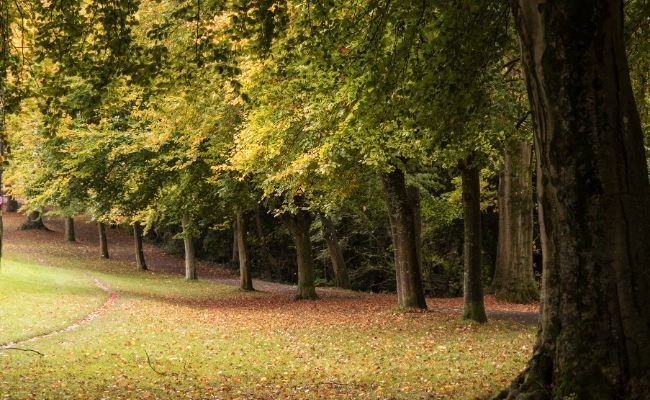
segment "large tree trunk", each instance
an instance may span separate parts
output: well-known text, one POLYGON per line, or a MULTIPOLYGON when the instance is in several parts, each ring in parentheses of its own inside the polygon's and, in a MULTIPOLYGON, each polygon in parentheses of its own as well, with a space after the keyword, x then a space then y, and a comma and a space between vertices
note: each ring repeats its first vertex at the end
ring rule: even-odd
POLYGON ((106 232, 106 227, 104 223, 100 222, 97 223, 98 229, 98 233, 100 248, 100 257, 106 259, 110 258, 109 257, 108 246, 106 232))
POLYGON ((189 232, 190 221, 188 215, 183 215, 181 221, 183 232, 184 249, 185 259, 185 276, 186 280, 197 280, 196 262, 195 249, 193 238, 189 232))
POLYGON ((632 94, 622 36, 622 2, 618 0, 580 0, 556 2, 511 0, 521 45, 531 106, 535 117, 541 238, 544 263, 541 325, 535 349, 527 368, 501 397, 507 398, 646 399, 650 389, 650 244, 648 237, 650 221, 650 187, 639 118, 632 94))
POLYGON ((134 247, 136 263, 139 270, 144 271, 148 270, 148 268, 145 259, 143 245, 143 238, 142 225, 138 222, 134 222, 133 225, 134 247))
POLYGON ((284 220, 290 232, 295 244, 298 270, 298 287, 296 299, 316 299, 315 283, 313 263, 311 238, 310 237, 311 216, 309 211, 301 210, 296 213, 288 213, 284 214, 284 220))
MULTIPOLYGON (((7 201, 6 210, 8 212, 17 212, 20 207, 19 203, 16 199, 12 197, 8 197, 7 201)), ((1 175, 2 172, 0 167, 0 169, 0 175, 1 175)), ((0 184, 2 178, 0 177, 0 184)))
POLYGON ((350 289, 351 285, 347 267, 345 263, 336 228, 331 218, 323 215, 321 218, 324 238, 327 244, 332 264, 332 268, 334 273, 335 286, 341 288, 350 289))
POLYGON ((75 242, 76 240, 75 233, 74 218, 72 217, 65 217, 64 220, 64 236, 66 241, 71 242, 75 242))
POLYGON ((251 273, 248 258, 246 240, 246 228, 243 213, 241 210, 236 210, 236 226, 235 231, 237 235, 237 244, 240 274, 240 289, 246 291, 254 291, 251 273))
POLYGON ((478 167, 472 164, 474 158, 470 156, 466 161, 460 163, 462 186, 462 198, 464 229, 464 244, 463 248, 464 264, 464 286, 463 295, 464 299, 463 318, 483 323, 487 321, 484 304, 481 274, 482 260, 480 198, 480 176, 478 167))
POLYGON ((532 145, 525 140, 506 144, 501 172, 499 177, 498 200, 499 219, 498 240, 495 273, 492 286, 498 299, 516 303, 528 303, 538 300, 539 296, 533 272, 533 216, 532 181, 530 169, 531 163, 532 145))
POLYGON ((388 210, 394 251, 398 301, 398 306, 405 308, 414 308, 423 309, 427 308, 423 287, 421 273, 421 252, 419 191, 414 187, 407 187, 403 171, 396 168, 391 172, 381 174, 382 186, 388 210))
POLYGON ((44 225, 42 216, 43 212, 40 210, 34 210, 29 213, 25 221, 19 228, 21 230, 28 230, 33 229, 48 230, 48 228, 44 225))

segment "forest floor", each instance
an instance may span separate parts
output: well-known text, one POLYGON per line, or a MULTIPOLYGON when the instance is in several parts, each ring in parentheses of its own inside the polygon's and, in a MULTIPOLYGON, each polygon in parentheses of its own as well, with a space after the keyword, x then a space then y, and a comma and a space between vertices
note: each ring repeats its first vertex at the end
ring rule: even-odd
POLYGON ((404 312, 395 309, 395 295, 364 293, 318 287, 319 301, 292 301, 293 286, 255 280, 256 293, 238 292, 238 280, 232 271, 210 263, 199 262, 199 283, 182 280, 183 260, 147 243, 144 250, 151 272, 136 272, 131 237, 121 229, 108 229, 110 260, 99 259, 95 224, 76 222, 76 243, 63 242, 61 220, 46 219, 49 231, 17 231, 24 216, 5 212, 5 252, 0 279, 0 398, 91 398, 290 399, 297 398, 450 399, 485 398, 507 385, 525 365, 534 340, 537 305, 513 305, 485 297, 490 323, 481 325, 459 320, 463 299, 427 299, 429 312, 404 312), (27 351, 8 351, 11 346, 27 351))

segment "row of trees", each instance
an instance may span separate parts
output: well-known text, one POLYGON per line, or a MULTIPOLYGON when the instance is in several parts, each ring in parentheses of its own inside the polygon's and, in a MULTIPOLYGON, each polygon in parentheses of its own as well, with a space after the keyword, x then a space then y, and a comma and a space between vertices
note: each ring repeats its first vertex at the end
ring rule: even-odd
POLYGON ((612 0, 565 2, 559 4, 460 0, 443 4, 372 0, 357 2, 250 1, 246 2, 116 0, 108 3, 71 0, 30 2, 25 0, 2 5, 2 117, 10 110, 14 149, 7 173, 13 195, 26 198, 31 209, 49 206, 65 217, 86 212, 100 223, 131 223, 138 244, 142 231, 163 223, 182 227, 188 279, 196 279, 193 239, 206 227, 235 222, 243 290, 252 288, 245 224, 247 214, 261 206, 284 223, 295 245, 299 298, 316 298, 310 227, 316 218, 324 229, 338 285, 349 285, 335 224, 350 210, 363 210, 381 198, 390 225, 398 301, 401 307, 426 308, 422 279, 422 216, 440 215, 440 196, 456 186, 464 225, 464 318, 486 321, 483 303, 481 216, 481 168, 499 169, 499 238, 494 286, 499 297, 528 302, 538 295, 532 272, 533 210, 531 179, 531 127, 536 127, 535 145, 540 234, 544 260, 543 309, 540 335, 531 364, 504 397, 640 398, 650 387, 649 276, 643 267, 650 259, 647 239, 648 176, 641 125, 648 125, 647 111, 641 122, 633 97, 623 42, 628 42, 634 85, 642 111, 648 108, 648 5, 641 0, 627 2, 624 31, 622 4, 612 0), (21 96, 21 108, 5 106, 21 96), (611 342, 620 344, 617 352, 611 352, 611 342))
MULTIPOLYGON (((510 18, 506 6, 491 3, 441 7, 374 3, 349 5, 286 3, 214 4, 194 1, 182 3, 124 1, 105 6, 74 1, 31 5, 23 36, 31 45, 22 53, 30 66, 19 74, 29 77, 31 95, 15 118, 17 142, 9 180, 13 194, 27 199, 29 208, 52 207, 66 218, 86 211, 101 223, 131 223, 137 238, 143 225, 147 229, 160 222, 183 225, 189 279, 193 277, 192 239, 207 225, 223 224, 226 219, 245 221, 244 215, 260 204, 285 224, 296 246, 300 298, 315 297, 310 232, 311 220, 318 218, 333 255, 335 282, 349 287, 335 224, 347 213, 359 211, 383 196, 391 225, 399 306, 425 308, 421 277, 422 251, 420 241, 421 207, 431 209, 441 193, 462 189, 466 213, 466 317, 485 321, 482 301, 479 173, 482 167, 496 164, 505 143, 517 143, 530 153, 530 139, 512 34, 505 28, 510 18), (360 35, 358 26, 369 26, 373 29, 360 35), (462 184, 450 182, 454 175, 462 176, 462 184)), ((496 286, 500 297, 525 302, 537 298, 532 269, 532 203, 529 166, 515 167, 503 176, 502 215, 516 223, 522 211, 530 222, 524 240, 509 239, 518 229, 502 231, 496 286), (509 200, 519 190, 508 183, 513 177, 525 185, 522 206, 509 200), (514 263, 511 252, 521 259, 514 263)), ((244 261, 246 246, 238 246, 244 261)))

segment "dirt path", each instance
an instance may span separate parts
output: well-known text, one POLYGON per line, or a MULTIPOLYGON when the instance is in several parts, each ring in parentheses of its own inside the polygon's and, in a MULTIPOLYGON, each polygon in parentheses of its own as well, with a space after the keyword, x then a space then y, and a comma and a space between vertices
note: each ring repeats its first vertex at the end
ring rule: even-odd
POLYGON ((13 342, 2 344, 0 344, 0 350, 12 349, 22 345, 28 343, 44 338, 50 337, 74 330, 92 321, 100 316, 110 309, 117 299, 118 298, 118 294, 110 289, 106 284, 97 278, 94 278, 94 284, 109 296, 101 306, 73 324, 70 325, 58 330, 47 332, 25 339, 13 342))
MULTIPOLYGON (((76 219, 75 228, 77 242, 66 244, 63 240, 63 220, 59 218, 45 218, 45 224, 51 231, 22 231, 16 230, 26 217, 13 213, 4 213, 6 247, 12 251, 26 253, 33 252, 32 246, 35 242, 48 244, 53 251, 59 251, 77 257, 96 261, 99 255, 96 224, 80 218, 76 219)), ((486 311, 489 319, 508 320, 529 324, 537 324, 539 304, 521 305, 508 303, 496 300, 493 295, 485 296, 486 311)), ((107 229, 110 256, 112 262, 125 264, 136 269, 133 252, 133 239, 129 232, 121 228, 107 229)), ((147 265, 151 271, 184 275, 184 263, 182 257, 165 253, 159 247, 146 242, 144 248, 147 265)), ((210 279, 222 284, 239 286, 239 279, 235 271, 227 269, 220 265, 199 260, 197 267, 199 279, 210 279)), ((428 298, 427 303, 430 310, 437 312, 461 314, 463 298, 428 298)), ((257 290, 290 296, 296 290, 295 286, 254 279, 254 286, 257 290)), ((364 293, 347 291, 334 288, 317 288, 320 297, 327 298, 339 298, 364 297, 364 293)))

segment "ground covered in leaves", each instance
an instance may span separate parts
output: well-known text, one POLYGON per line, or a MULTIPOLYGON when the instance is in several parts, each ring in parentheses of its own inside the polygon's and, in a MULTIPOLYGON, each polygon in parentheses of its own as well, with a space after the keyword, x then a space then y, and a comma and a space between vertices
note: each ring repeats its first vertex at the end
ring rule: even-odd
POLYGON ((486 398, 508 384, 524 366, 534 339, 536 306, 514 306, 488 298, 489 324, 479 325, 459 320, 460 299, 429 299, 429 312, 406 312, 395 310, 396 296, 360 293, 331 289, 318 289, 318 301, 292 301, 292 287, 256 281, 259 292, 239 293, 228 270, 209 264, 200 264, 200 282, 187 282, 180 276, 182 261, 148 245, 145 249, 152 272, 136 272, 131 253, 132 238, 117 229, 109 231, 110 260, 99 260, 93 225, 77 223, 78 242, 64 243, 60 221, 47 221, 52 232, 15 231, 22 217, 6 213, 6 255, 0 273, 0 347, 12 343, 21 350, 0 349, 0 399, 48 398, 141 399, 310 399, 332 398, 405 399, 463 399, 486 398), (93 318, 83 318, 94 310, 93 318), (37 340, 20 342, 31 336, 37 340))

